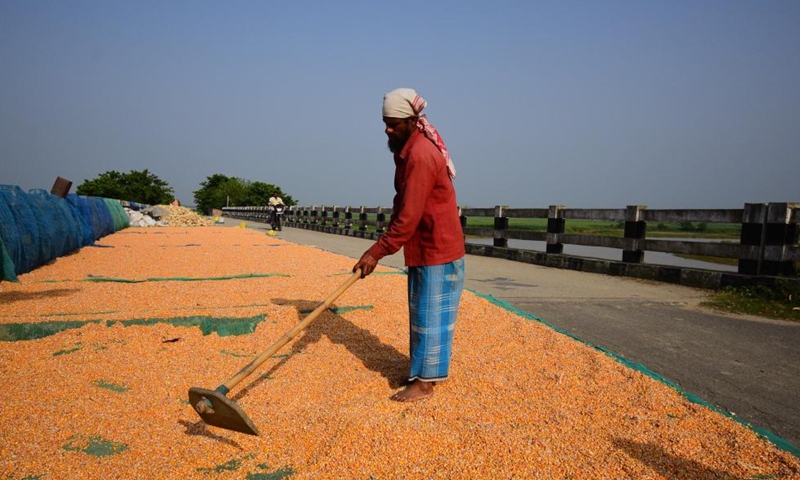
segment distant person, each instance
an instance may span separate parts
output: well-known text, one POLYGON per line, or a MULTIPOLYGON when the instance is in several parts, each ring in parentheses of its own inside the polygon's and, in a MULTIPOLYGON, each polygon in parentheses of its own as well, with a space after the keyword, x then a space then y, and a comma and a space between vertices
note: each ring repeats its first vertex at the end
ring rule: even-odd
POLYGON ((436 130, 421 113, 427 104, 413 89, 401 88, 385 94, 383 102, 383 117, 389 150, 394 154, 395 172, 394 178, 395 192, 392 214, 386 232, 367 250, 353 267, 353 272, 361 268, 361 279, 372 273, 381 258, 403 249, 408 278, 410 369, 407 387, 391 396, 392 400, 406 403, 432 397, 435 384, 448 378, 455 324, 465 276, 465 248, 453 181, 455 170, 443 141, 436 130))
POLYGON ((268 204, 273 207, 279 205, 285 205, 285 204, 282 199, 276 191, 271 198, 268 200, 268 204))
POLYGON ((280 220, 277 215, 276 206, 281 205, 286 206, 282 199, 277 192, 274 192, 272 197, 269 198, 268 202, 270 213, 270 224, 274 230, 281 230, 282 228, 280 225, 280 220))

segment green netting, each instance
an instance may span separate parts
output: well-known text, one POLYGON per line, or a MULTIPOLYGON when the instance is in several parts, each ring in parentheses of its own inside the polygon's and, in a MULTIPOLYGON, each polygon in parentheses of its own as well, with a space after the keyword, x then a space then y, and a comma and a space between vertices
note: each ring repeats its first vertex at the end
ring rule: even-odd
POLYGON ((114 231, 119 231, 130 226, 130 221, 120 201, 106 198, 101 199, 107 206, 112 218, 114 227, 114 231))
POLYGON ((350 312, 356 310, 364 310, 369 311, 375 308, 371 305, 365 305, 361 306, 350 306, 336 307, 329 309, 335 314, 342 314, 350 312))
MULTIPOLYGON (((389 271, 374 271, 369 275, 407 275, 406 271, 402 269, 397 270, 389 271)), ((352 275, 352 272, 345 272, 343 273, 336 273, 328 276, 335 276, 352 275)))
POLYGON ((82 349, 82 345, 79 345, 75 347, 70 349, 65 349, 54 352, 52 356, 58 356, 65 355, 79 351, 82 349))
MULTIPOLYGON (((225 276, 213 277, 158 277, 142 279, 128 279, 111 277, 95 276, 91 275, 87 278, 80 281, 95 282, 107 282, 130 283, 155 282, 168 281, 214 281, 238 279, 255 278, 278 276, 286 277, 289 275, 277 273, 270 273, 260 274, 257 273, 253 274, 246 274, 225 276)), ((44 282, 53 282, 51 281, 41 281, 44 282)))
MULTIPOLYGON (((235 458, 223 463, 210 467, 202 467, 196 468, 196 471, 206 474, 221 474, 225 472, 233 472, 239 470, 243 466, 245 462, 254 458, 254 454, 246 454, 239 458, 235 458)), ((264 473, 254 472, 246 474, 246 480, 280 480, 290 476, 295 472, 292 468, 284 467, 273 471, 264 473)), ((266 470, 270 468, 267 464, 262 463, 255 466, 259 469, 266 470)))
POLYGON ((0 281, 4 280, 8 281, 19 282, 15 272, 15 268, 10 256, 1 237, 0 238, 0 281))
MULTIPOLYGON (((290 476, 294 474, 294 470, 288 467, 284 467, 269 473, 248 473, 245 480, 280 480, 290 476)), ((265 468, 267 467, 262 467, 259 465, 260 468, 265 468)))
MULTIPOLYGON (((332 307, 328 308, 327 310, 332 313, 339 315, 350 312, 356 310, 366 310, 368 311, 374 308, 372 305, 365 305, 363 306, 354 306, 332 307)), ((307 314, 313 312, 315 309, 303 309, 298 312, 302 314, 307 314)))
POLYGON ((68 329, 80 328, 85 325, 91 323, 99 323, 101 320, 93 320, 89 321, 62 321, 50 322, 28 323, 22 323, 0 324, 0 341, 13 341, 37 339, 47 337, 68 329))
MULTIPOLYGON (((212 306, 202 307, 198 306, 184 307, 173 307, 168 309, 173 311, 188 310, 196 311, 199 310, 228 310, 244 308, 261 307, 267 307, 272 304, 267 303, 256 303, 241 304, 225 306, 212 306)), ((42 317, 58 317, 81 316, 89 316, 106 315, 120 313, 117 311, 92 311, 90 312, 64 312, 44 313, 37 316, 42 317)), ((0 318, 17 318, 30 317, 30 314, 15 314, 11 315, 0 315, 0 318)), ((164 311, 163 307, 158 309, 138 310, 143 313, 149 311, 164 311)))
POLYGON ((205 468, 197 468, 196 471, 206 473, 220 473, 226 471, 233 471, 238 470, 241 466, 244 460, 238 459, 233 459, 229 461, 222 464, 217 465, 213 467, 205 468))
POLYGON ((532 314, 518 309, 510 304, 491 295, 484 294, 468 289, 474 294, 489 301, 493 304, 501 307, 527 319, 536 321, 560 333, 602 352, 620 363, 662 383, 674 389, 682 396, 691 402, 701 405, 732 419, 754 431, 778 447, 800 458, 800 448, 768 431, 755 426, 710 403, 695 395, 684 391, 674 382, 650 370, 643 365, 629 360, 605 348, 593 344, 576 336, 565 330, 555 326, 532 314))
POLYGON ((257 325, 266 319, 265 315, 261 314, 253 317, 237 318, 230 317, 226 318, 211 317, 205 316, 192 316, 167 319, 138 319, 119 321, 108 321, 106 325, 110 326, 116 323, 120 323, 126 327, 135 325, 150 326, 160 323, 165 323, 177 326, 198 326, 204 335, 208 335, 215 332, 221 337, 243 335, 253 333, 257 325))
MULTIPOLYGON (((266 317, 263 313, 252 317, 245 317, 241 318, 229 317, 189 316, 185 317, 136 319, 118 321, 114 320, 106 320, 106 326, 111 326, 118 323, 127 326, 137 325, 150 326, 161 323, 165 323, 175 326, 198 326, 205 336, 215 332, 220 336, 233 336, 250 334, 254 332, 258 324, 264 321, 266 317)), ((99 323, 103 320, 91 320, 87 321, 72 321, 0 324, 0 341, 20 341, 38 339, 53 335, 65 330, 79 328, 91 323, 99 323)))
POLYGON ((122 443, 104 439, 98 436, 91 436, 77 435, 70 438, 67 444, 63 445, 61 449, 71 452, 83 452, 98 457, 102 457, 120 453, 128 449, 128 446, 122 443))
POLYGON ((73 194, 68 194, 67 200, 79 214, 81 221, 85 244, 90 245, 96 240, 101 238, 114 232, 114 222, 108 207, 106 203, 99 197, 86 196, 73 194))
POLYGON ((30 189, 25 197, 38 225, 39 235, 39 255, 36 266, 41 265, 61 256, 75 251, 84 246, 82 236, 80 232, 80 222, 78 214, 65 200, 42 189, 30 189))
MULTIPOLYGON (((59 313, 61 312, 53 313, 44 313, 39 315, 39 317, 56 317, 77 316, 100 315, 105 315, 117 313, 117 311, 96 311, 92 312, 73 312, 59 313)), ((14 315, 8 317, 25 317, 30 316, 25 314, 20 314, 14 315)))
POLYGON ((0 238, 2 238, 13 265, 16 274, 27 273, 41 263, 39 241, 40 234, 39 229, 39 224, 27 200, 27 195, 18 187, 7 185, 0 185, 0 238))
POLYGON ((75 251, 84 246, 91 245, 99 238, 129 226, 129 220, 120 202, 104 198, 79 196, 70 193, 65 200, 42 189, 35 189, 25 192, 17 186, 0 184, 0 238, 3 246, 0 258, 0 280, 15 280, 17 275, 26 273, 59 257, 75 251))
POLYGON ((224 355, 227 355, 239 358, 254 357, 255 355, 256 354, 248 353, 242 353, 225 350, 221 350, 220 353, 224 355))
POLYGON ((118 385, 104 380, 99 380, 94 383, 99 387, 110 390, 119 393, 123 393, 131 389, 126 386, 122 385, 118 385))

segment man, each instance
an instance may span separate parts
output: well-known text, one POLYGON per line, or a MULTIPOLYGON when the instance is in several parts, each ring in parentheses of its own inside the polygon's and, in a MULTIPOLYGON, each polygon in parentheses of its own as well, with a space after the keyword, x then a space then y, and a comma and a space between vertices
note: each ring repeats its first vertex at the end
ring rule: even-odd
POLYGON ((280 224, 280 220, 277 216, 276 206, 281 205, 285 205, 282 199, 278 194, 276 190, 270 198, 269 197, 268 204, 270 213, 270 217, 269 222, 273 229, 274 230, 283 230, 280 224))
POLYGON ((353 268, 354 272, 361 268, 361 279, 373 272, 381 258, 403 249, 408 273, 408 296, 410 319, 410 370, 408 386, 391 397, 394 401, 411 402, 430 397, 437 382, 447 379, 456 317, 465 275, 464 266, 465 247, 453 183, 455 170, 443 141, 424 115, 419 114, 427 104, 413 89, 401 88, 385 94, 383 104, 383 118, 389 149, 394 155, 395 169, 393 210, 387 230, 362 256, 353 268))
POLYGON ((277 192, 274 192, 273 195, 268 201, 269 206, 273 207, 279 205, 285 205, 282 199, 277 192))

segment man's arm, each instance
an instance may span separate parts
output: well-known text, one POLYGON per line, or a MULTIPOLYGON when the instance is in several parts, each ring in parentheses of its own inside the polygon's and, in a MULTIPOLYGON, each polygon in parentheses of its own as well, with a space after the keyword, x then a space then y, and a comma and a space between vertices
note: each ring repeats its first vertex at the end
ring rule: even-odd
POLYGON ((406 166, 404 186, 401 205, 399 205, 399 210, 390 223, 386 231, 370 249, 371 255, 378 258, 396 253, 411 237, 415 233, 424 212, 425 206, 435 183, 435 160, 425 156, 411 157, 406 166))
POLYGON ((376 267, 379 260, 385 256, 396 253, 411 237, 415 232, 423 214, 425 205, 435 182, 435 161, 427 156, 420 158, 410 158, 406 166, 404 185, 404 189, 401 196, 403 201, 399 206, 399 211, 393 211, 393 217, 387 229, 369 250, 365 252, 353 268, 354 273, 360 267, 363 278, 370 274, 376 267))

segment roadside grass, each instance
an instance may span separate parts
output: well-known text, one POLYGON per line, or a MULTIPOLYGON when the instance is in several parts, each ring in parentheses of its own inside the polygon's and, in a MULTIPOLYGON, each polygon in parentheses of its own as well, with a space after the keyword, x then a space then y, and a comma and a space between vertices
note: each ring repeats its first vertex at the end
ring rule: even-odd
POLYGON ((696 255, 690 255, 676 254, 676 256, 681 258, 706 262, 719 264, 726 265, 737 266, 739 261, 735 258, 723 257, 719 257, 696 255))
POLYGON ((795 321, 800 321, 800 289, 793 288, 788 284, 782 282, 770 287, 761 285, 737 287, 727 287, 712 294, 710 300, 701 304, 706 307, 727 312, 753 315, 776 319, 795 321))

